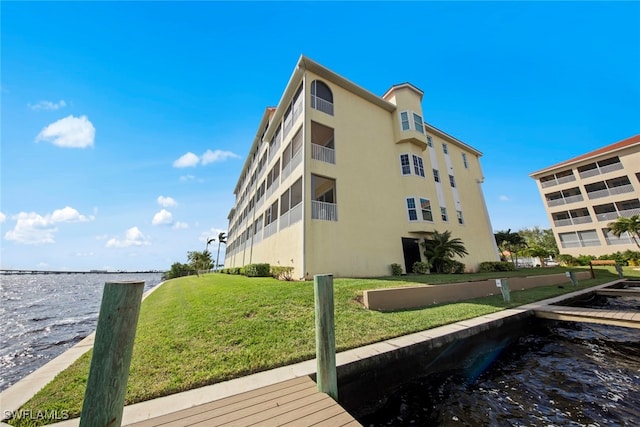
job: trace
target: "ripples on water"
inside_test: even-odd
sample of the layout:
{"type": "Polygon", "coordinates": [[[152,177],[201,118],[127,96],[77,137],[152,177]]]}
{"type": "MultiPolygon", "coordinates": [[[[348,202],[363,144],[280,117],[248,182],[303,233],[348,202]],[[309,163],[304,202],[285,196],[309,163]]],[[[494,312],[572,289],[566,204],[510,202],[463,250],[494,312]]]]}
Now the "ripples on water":
{"type": "Polygon", "coordinates": [[[130,281],[136,280],[145,281],[145,292],[161,282],[161,273],[145,273],[143,274],[70,274],[30,275],[0,275],[0,295],[2,299],[0,312],[0,391],[5,389],[63,352],[90,334],[95,330],[103,289],[105,282],[130,281]]]}
{"type": "MultiPolygon", "coordinates": [[[[474,380],[470,372],[452,371],[428,376],[407,384],[389,396],[385,405],[375,414],[360,420],[364,426],[397,426],[401,425],[434,426],[640,426],[640,333],[637,329],[579,323],[540,321],[539,331],[522,337],[513,345],[507,348],[493,365],[474,380]]],[[[630,302],[618,300],[620,304],[628,306],[630,302]]],[[[640,301],[636,299],[635,308],[640,301]]]]}

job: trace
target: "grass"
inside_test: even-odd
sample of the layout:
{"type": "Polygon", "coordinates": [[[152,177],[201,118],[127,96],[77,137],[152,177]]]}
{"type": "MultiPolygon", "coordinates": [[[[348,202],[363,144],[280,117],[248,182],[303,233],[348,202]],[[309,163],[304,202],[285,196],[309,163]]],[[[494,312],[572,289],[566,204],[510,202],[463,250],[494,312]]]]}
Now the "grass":
{"type": "MultiPolygon", "coordinates": [[[[313,282],[283,282],[272,279],[212,274],[199,277],[189,277],[168,281],[142,303],[127,390],[126,405],[309,359],[315,357],[313,282]]],[[[434,284],[567,271],[563,269],[530,269],[523,272],[388,277],[377,279],[334,279],[334,288],[337,350],[340,351],[494,312],[570,292],[576,288],[551,286],[513,292],[511,304],[504,303],[499,295],[420,309],[386,313],[366,310],[359,302],[363,290],[426,283],[434,284]]],[[[72,418],[80,415],[91,355],[90,351],[60,374],[22,407],[33,412],[67,411],[72,418]]],[[[616,279],[613,269],[598,268],[598,279],[579,282],[581,289],[616,279]]],[[[47,424],[47,419],[11,421],[17,425],[47,424]]],[[[629,269],[624,274],[639,277],[640,272],[629,269]]]]}

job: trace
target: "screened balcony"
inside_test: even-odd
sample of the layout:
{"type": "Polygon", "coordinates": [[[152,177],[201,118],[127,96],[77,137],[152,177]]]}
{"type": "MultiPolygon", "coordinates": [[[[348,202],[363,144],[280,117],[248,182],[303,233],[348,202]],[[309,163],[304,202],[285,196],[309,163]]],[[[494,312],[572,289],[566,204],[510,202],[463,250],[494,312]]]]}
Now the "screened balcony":
{"type": "Polygon", "coordinates": [[[572,170],[568,170],[545,176],[540,178],[540,183],[542,188],[545,188],[565,183],[575,181],[576,179],[574,175],[572,170]]]}
{"type": "Polygon", "coordinates": [[[335,158],[334,129],[312,121],[311,124],[311,139],[312,143],[311,145],[312,151],[311,153],[312,159],[332,164],[336,163],[335,158]]]}
{"type": "Polygon", "coordinates": [[[333,95],[329,87],[323,82],[318,80],[314,80],[311,85],[311,108],[312,108],[332,116],[334,115],[333,95]]]}
{"type": "Polygon", "coordinates": [[[594,199],[606,197],[619,194],[629,193],[634,191],[633,185],[626,176],[616,178],[587,185],[585,187],[589,199],[594,199]]]}
{"type": "Polygon", "coordinates": [[[596,220],[603,222],[610,222],[615,220],[619,217],[630,217],[634,215],[640,215],[640,200],[635,199],[625,201],[594,206],[594,211],[596,214],[596,220]]]}
{"type": "Polygon", "coordinates": [[[617,156],[611,158],[592,163],[579,167],[578,170],[580,177],[584,179],[593,176],[595,176],[613,171],[624,169],[622,164],[617,156]]]}
{"type": "Polygon", "coordinates": [[[570,189],[554,192],[545,195],[547,202],[547,206],[552,207],[582,201],[584,200],[579,188],[575,187],[570,189]]]}
{"type": "Polygon", "coordinates": [[[311,204],[311,215],[312,219],[328,221],[337,221],[336,186],[335,179],[327,178],[312,174],[311,177],[312,197],[311,204]]]}

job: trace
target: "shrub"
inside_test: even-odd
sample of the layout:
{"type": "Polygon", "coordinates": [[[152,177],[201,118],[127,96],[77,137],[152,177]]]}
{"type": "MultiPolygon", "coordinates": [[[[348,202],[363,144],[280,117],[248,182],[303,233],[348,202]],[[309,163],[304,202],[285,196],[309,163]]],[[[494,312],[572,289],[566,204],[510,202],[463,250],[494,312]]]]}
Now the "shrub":
{"type": "Polygon", "coordinates": [[[391,272],[393,276],[400,276],[402,273],[402,268],[400,264],[396,263],[392,263],[391,266],[391,272]]]}
{"type": "Polygon", "coordinates": [[[248,277],[267,277],[271,276],[270,267],[269,263],[258,263],[256,264],[249,264],[244,267],[244,275],[248,277]]]}
{"type": "Polygon", "coordinates": [[[489,261],[480,263],[479,272],[492,272],[507,271],[511,271],[515,270],[515,266],[511,262],[505,261],[489,261]]]}
{"type": "Polygon", "coordinates": [[[465,269],[465,264],[456,260],[447,260],[443,265],[443,271],[441,272],[448,274],[460,274],[464,273],[465,269]]]}
{"type": "Polygon", "coordinates": [[[271,271],[270,269],[271,276],[279,280],[291,281],[294,267],[279,266],[271,266],[271,271]]]}
{"type": "Polygon", "coordinates": [[[420,262],[418,261],[413,264],[412,268],[412,272],[418,274],[427,274],[430,272],[428,264],[424,262],[420,262]]]}
{"type": "Polygon", "coordinates": [[[196,274],[196,272],[191,265],[187,264],[182,264],[178,262],[172,264],[170,271],[163,273],[162,279],[165,280],[185,276],[192,274],[196,274]]]}
{"type": "Polygon", "coordinates": [[[595,256],[587,255],[578,255],[578,257],[576,258],[579,265],[584,266],[588,266],[592,260],[595,260],[596,258],[595,256]]]}
{"type": "Polygon", "coordinates": [[[575,266],[579,265],[579,263],[577,259],[571,255],[567,254],[558,254],[555,259],[561,264],[561,265],[569,267],[570,266],[575,266]]]}

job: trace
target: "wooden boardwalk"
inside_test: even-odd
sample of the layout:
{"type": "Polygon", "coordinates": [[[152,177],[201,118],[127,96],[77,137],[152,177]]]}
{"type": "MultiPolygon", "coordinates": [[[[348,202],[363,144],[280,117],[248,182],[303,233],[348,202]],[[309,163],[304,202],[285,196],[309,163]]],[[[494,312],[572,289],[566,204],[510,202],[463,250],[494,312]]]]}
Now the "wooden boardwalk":
{"type": "Polygon", "coordinates": [[[554,305],[546,305],[535,308],[534,312],[537,317],[556,320],[594,323],[619,326],[635,328],[640,328],[640,312],[616,310],[597,309],[578,307],[554,305]]]}
{"type": "Polygon", "coordinates": [[[328,395],[318,392],[316,384],[308,375],[229,397],[130,425],[138,427],[161,426],[306,426],[322,426],[331,427],[346,426],[352,427],[361,425],[328,395]]]}
{"type": "Polygon", "coordinates": [[[607,289],[601,289],[596,291],[596,294],[606,296],[640,296],[640,289],[626,289],[611,288],[607,289]]]}

